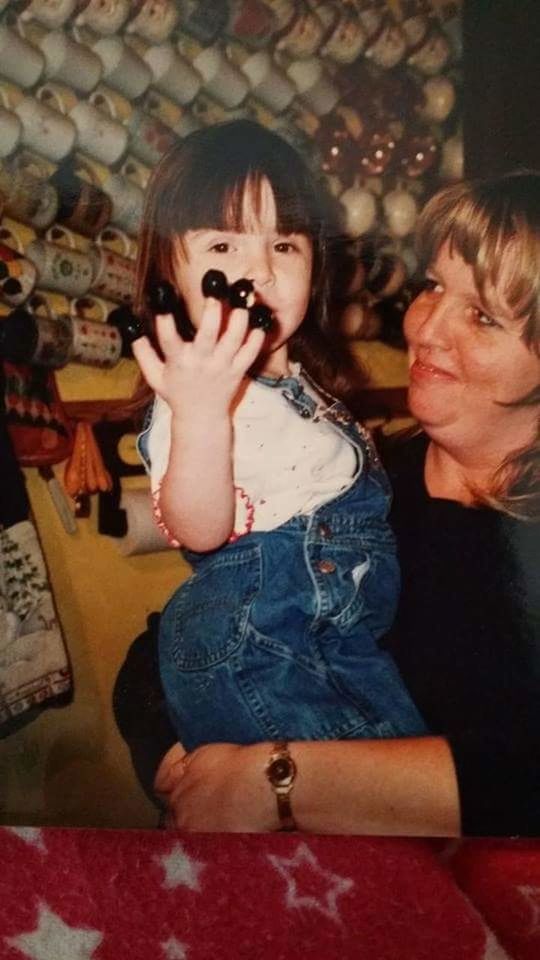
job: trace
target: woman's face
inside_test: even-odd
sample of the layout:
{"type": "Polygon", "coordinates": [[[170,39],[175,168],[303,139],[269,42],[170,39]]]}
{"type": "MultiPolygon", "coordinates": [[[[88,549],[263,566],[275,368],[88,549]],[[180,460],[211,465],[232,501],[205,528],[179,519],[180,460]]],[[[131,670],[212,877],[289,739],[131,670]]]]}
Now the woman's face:
{"type": "Polygon", "coordinates": [[[404,328],[409,350],[409,408],[433,439],[449,439],[468,446],[496,445],[504,454],[530,442],[535,433],[538,411],[533,407],[506,408],[500,404],[521,399],[540,384],[540,360],[536,352],[528,347],[521,337],[523,323],[515,319],[500,290],[486,290],[491,308],[487,314],[476,288],[472,269],[457,252],[450,254],[449,244],[444,244],[434,258],[427,272],[426,288],[413,302],[406,314],[404,328]]]}
{"type": "Polygon", "coordinates": [[[265,350],[275,355],[302,323],[307,310],[311,294],[313,252],[311,239],[303,234],[282,235],[278,232],[275,200],[269,181],[262,181],[259,212],[248,187],[244,196],[243,209],[243,232],[208,228],[187,231],[176,249],[176,282],[184,298],[189,316],[194,326],[198,328],[205,304],[201,288],[202,277],[210,269],[222,270],[230,284],[242,277],[253,281],[256,299],[270,307],[275,317],[274,329],[266,337],[265,350]]]}

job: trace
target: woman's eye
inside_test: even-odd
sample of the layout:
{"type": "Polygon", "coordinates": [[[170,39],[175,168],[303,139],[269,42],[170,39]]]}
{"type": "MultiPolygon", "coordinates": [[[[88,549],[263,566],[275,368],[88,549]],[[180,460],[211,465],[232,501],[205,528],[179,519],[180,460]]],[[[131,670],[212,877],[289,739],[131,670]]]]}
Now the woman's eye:
{"type": "Polygon", "coordinates": [[[426,293],[435,292],[439,293],[443,290],[442,286],[438,281],[431,277],[425,277],[422,284],[422,288],[426,293]]]}
{"type": "Polygon", "coordinates": [[[475,323],[481,327],[496,327],[500,326],[495,319],[487,314],[483,310],[476,308],[472,308],[475,323]]]}

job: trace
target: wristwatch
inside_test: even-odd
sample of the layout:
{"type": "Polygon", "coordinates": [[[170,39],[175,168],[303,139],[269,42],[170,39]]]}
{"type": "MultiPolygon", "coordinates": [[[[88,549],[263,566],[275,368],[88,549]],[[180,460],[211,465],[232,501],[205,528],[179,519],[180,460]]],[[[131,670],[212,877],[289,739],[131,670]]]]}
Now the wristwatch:
{"type": "Polygon", "coordinates": [[[288,744],[285,740],[274,743],[265,771],[267,777],[275,793],[277,802],[277,809],[281,831],[292,831],[297,829],[291,807],[290,798],[297,772],[296,766],[290,754],[288,744]]]}

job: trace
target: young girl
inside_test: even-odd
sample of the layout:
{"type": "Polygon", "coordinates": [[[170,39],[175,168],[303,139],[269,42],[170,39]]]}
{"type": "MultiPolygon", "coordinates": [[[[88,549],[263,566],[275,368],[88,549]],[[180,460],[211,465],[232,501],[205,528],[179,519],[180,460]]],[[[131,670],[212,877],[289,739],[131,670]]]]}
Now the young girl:
{"type": "Polygon", "coordinates": [[[193,330],[193,339],[181,339],[171,314],[155,317],[150,336],[136,340],[133,349],[147,382],[156,395],[150,423],[138,442],[148,468],[157,520],[192,565],[195,574],[175,592],[162,614],[160,628],[160,669],[170,715],[183,745],[190,751],[204,742],[224,741],[248,743],[271,738],[315,739],[412,735],[426,730],[390,658],[377,644],[393,622],[399,579],[393,539],[386,521],[391,491],[368,434],[354,419],[341,401],[354,395],[354,382],[328,316],[327,235],[313,180],[296,152],[278,136],[250,121],[235,121],[193,133],[162,160],[149,184],[140,250],[136,309],[144,313],[152,285],[165,279],[175,286],[193,330]],[[225,309],[219,300],[204,297],[200,282],[210,268],[224,273],[229,284],[246,277],[253,283],[255,299],[273,312],[272,330],[249,329],[247,309],[225,309]]]}

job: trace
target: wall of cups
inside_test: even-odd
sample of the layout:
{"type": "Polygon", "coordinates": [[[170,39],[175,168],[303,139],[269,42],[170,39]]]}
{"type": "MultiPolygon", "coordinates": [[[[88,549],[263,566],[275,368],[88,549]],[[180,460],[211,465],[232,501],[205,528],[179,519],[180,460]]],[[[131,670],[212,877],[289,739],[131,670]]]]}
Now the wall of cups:
{"type": "Polygon", "coordinates": [[[385,314],[391,328],[394,301],[416,268],[411,236],[420,204],[442,182],[461,177],[463,164],[459,116],[460,54],[460,2],[451,0],[0,0],[0,309],[5,345],[15,341],[22,310],[38,321],[38,336],[27,337],[14,358],[58,367],[72,361],[112,367],[123,353],[120,332],[105,322],[117,306],[130,302],[145,188],[152,168],[172,143],[198,127],[233,117],[252,116],[294,143],[340,203],[350,242],[351,277],[340,304],[344,328],[351,336],[378,336],[385,314]]]}

